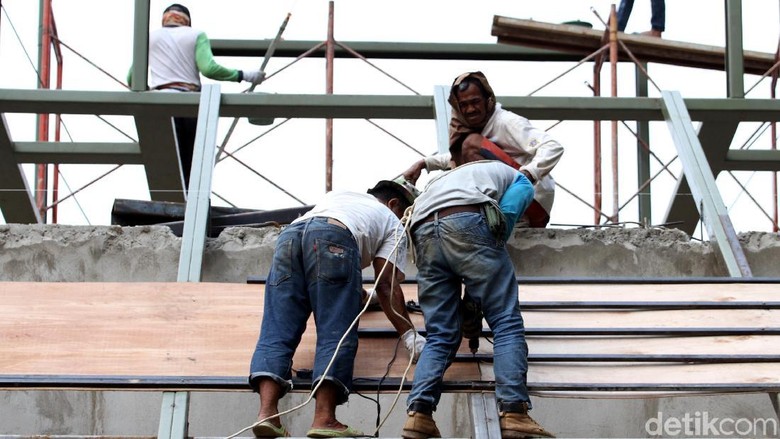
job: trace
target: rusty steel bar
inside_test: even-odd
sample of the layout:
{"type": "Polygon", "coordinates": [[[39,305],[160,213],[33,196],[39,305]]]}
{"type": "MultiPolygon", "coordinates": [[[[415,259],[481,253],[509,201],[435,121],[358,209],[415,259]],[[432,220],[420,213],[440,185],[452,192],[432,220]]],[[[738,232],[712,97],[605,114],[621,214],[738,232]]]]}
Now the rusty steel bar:
{"type": "MultiPolygon", "coordinates": [[[[56,23],[52,12],[51,22],[52,24],[52,32],[50,35],[57,62],[57,70],[56,87],[59,91],[62,89],[64,61],[57,30],[56,23]]],[[[53,164],[52,179],[52,202],[57,203],[59,186],[59,164],[53,164]]],[[[60,114],[55,114],[55,142],[59,142],[61,138],[62,119],[60,114]]],[[[58,206],[55,204],[52,210],[52,224],[58,224],[58,206]]]]}
{"type": "MultiPolygon", "coordinates": [[[[51,33],[52,16],[51,0],[41,0],[41,4],[39,44],[39,72],[40,72],[38,89],[50,89],[51,33]]],[[[34,198],[43,223],[45,223],[47,211],[46,204],[47,199],[48,171],[47,164],[35,164],[35,191],[34,198]]],[[[48,141],[49,137],[49,114],[39,114],[37,120],[37,141],[48,141]]]]}
{"type": "MultiPolygon", "coordinates": [[[[612,221],[619,222],[619,192],[618,169],[618,121],[612,119],[611,124],[611,149],[613,189],[613,212],[612,221]]],[[[618,54],[616,9],[613,3],[610,10],[609,31],[610,61],[611,83],[611,97],[617,97],[617,70],[618,54]]]]}
{"type": "MultiPolygon", "coordinates": [[[[334,1],[330,0],[329,4],[328,21],[326,48],[326,95],[333,95],[333,80],[334,70],[333,66],[335,55],[334,22],[334,1]]],[[[326,165],[325,188],[327,193],[332,190],[333,142],[333,119],[329,117],[326,121],[325,157],[326,165]]]]}
{"type": "MultiPolygon", "coordinates": [[[[593,205],[594,213],[594,224],[599,224],[602,213],[602,181],[601,170],[602,166],[601,161],[601,124],[599,120],[594,120],[594,201],[593,205]]],[[[594,73],[592,90],[595,97],[600,97],[601,89],[600,73],[604,57],[603,52],[595,59],[594,66],[594,73]]]]}

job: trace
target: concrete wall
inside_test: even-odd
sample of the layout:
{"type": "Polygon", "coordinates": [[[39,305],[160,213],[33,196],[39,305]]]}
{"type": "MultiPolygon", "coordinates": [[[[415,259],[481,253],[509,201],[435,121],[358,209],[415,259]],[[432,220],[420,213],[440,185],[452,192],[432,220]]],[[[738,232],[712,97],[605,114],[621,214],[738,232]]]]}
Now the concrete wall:
{"type": "MultiPolygon", "coordinates": [[[[164,227],[154,226],[133,227],[98,226],[16,225],[0,225],[0,281],[176,281],[181,240],[164,227]]],[[[675,229],[605,229],[599,230],[517,229],[508,246],[519,276],[582,277],[700,277],[723,276],[727,275],[710,243],[691,240],[689,236],[675,229]]],[[[213,282],[245,282],[249,276],[267,276],[279,228],[267,227],[258,229],[244,228],[227,229],[217,238],[208,240],[205,252],[202,280],[213,282]]],[[[739,236],[754,276],[780,277],[780,238],[777,234],[752,232],[739,236]]],[[[414,265],[410,264],[410,277],[415,275],[414,265]]]]}
{"type": "MultiPolygon", "coordinates": [[[[0,281],[176,281],[180,240],[163,227],[120,227],[0,225],[0,281]]],[[[586,277],[705,277],[726,275],[709,243],[694,241],[680,231],[659,229],[548,230],[517,230],[509,245],[519,276],[586,277]]],[[[653,421],[659,417],[704,417],[760,419],[776,419],[767,394],[640,399],[588,399],[533,396],[535,419],[560,437],[675,437],[669,432],[658,431],[653,421]]],[[[25,435],[156,435],[162,396],[156,392],[70,391],[11,391],[0,391],[0,434],[25,435]]],[[[228,229],[217,238],[209,240],[204,257],[203,281],[244,283],[249,276],[266,276],[279,230],[271,227],[258,229],[240,228],[228,229]]],[[[248,392],[194,392],[191,397],[190,432],[192,436],[228,436],[255,422],[258,406],[257,396],[248,392]]],[[[755,276],[780,277],[780,238],[777,234],[749,233],[739,237],[755,276]]],[[[469,437],[472,430],[467,395],[446,395],[435,416],[444,437],[469,437]]],[[[338,410],[342,420],[368,433],[374,431],[377,405],[353,393],[348,404],[338,410]]],[[[293,436],[304,436],[310,422],[313,404],[283,418],[293,436]]],[[[404,393],[380,433],[384,436],[399,437],[404,418],[404,393]]],[[[304,401],[307,395],[294,394],[283,400],[283,408],[290,408],[304,401]]],[[[391,408],[394,395],[381,395],[382,417],[391,408]]],[[[751,436],[762,436],[761,432],[752,432],[751,436]]]]}

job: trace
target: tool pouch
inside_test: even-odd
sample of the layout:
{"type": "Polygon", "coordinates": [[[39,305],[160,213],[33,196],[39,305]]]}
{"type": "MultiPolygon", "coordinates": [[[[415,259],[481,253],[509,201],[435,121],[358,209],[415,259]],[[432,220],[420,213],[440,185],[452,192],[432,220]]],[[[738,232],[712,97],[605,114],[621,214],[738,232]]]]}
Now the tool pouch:
{"type": "Polygon", "coordinates": [[[507,227],[505,218],[499,207],[493,202],[488,202],[484,204],[484,210],[487,223],[490,230],[494,237],[498,240],[503,240],[507,227]]]}

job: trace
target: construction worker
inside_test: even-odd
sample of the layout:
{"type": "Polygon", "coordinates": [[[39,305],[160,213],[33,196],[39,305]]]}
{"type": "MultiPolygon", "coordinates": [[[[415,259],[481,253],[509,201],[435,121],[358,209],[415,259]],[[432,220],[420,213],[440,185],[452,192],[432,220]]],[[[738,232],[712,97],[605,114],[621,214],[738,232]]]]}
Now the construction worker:
{"type": "MultiPolygon", "coordinates": [[[[486,145],[493,143],[502,151],[503,156],[508,156],[508,164],[515,166],[534,184],[535,192],[534,201],[522,218],[518,222],[518,226],[544,227],[548,224],[554,199],[555,183],[550,173],[559,161],[563,153],[563,147],[546,132],[531,125],[527,119],[502,108],[484,74],[480,72],[469,72],[458,76],[453,83],[450,91],[449,102],[452,107],[452,115],[449,128],[450,145],[463,134],[474,132],[482,134],[486,145]]],[[[450,155],[446,153],[426,157],[416,162],[403,174],[409,181],[416,182],[423,169],[430,171],[447,169],[450,165],[450,155]]],[[[485,158],[496,158],[493,154],[484,153],[485,158]]]]}
{"type": "MultiPolygon", "coordinates": [[[[149,65],[150,69],[149,88],[155,90],[174,92],[201,91],[200,73],[213,80],[247,82],[258,85],[265,77],[265,73],[258,70],[239,70],[223,67],[214,60],[209,40],[206,33],[191,27],[191,17],[189,8],[175,2],[165,9],[162,18],[162,27],[150,33],[149,42],[149,65]]],[[[188,188],[197,122],[197,118],[175,117],[174,121],[180,161],[185,187],[188,188]]],[[[128,84],[132,84],[132,67],[127,79],[128,84]]]]}
{"type": "Polygon", "coordinates": [[[404,230],[399,220],[420,192],[401,177],[393,181],[382,180],[365,194],[346,191],[330,191],[313,209],[294,221],[280,233],[266,284],[261,332],[250,366],[249,382],[260,398],[258,421],[252,428],[256,437],[281,437],[289,435],[278,417],[266,419],[278,414],[278,402],[291,388],[292,359],[312,311],[315,317],[317,338],[312,380],[313,387],[322,382],[315,394],[316,402],[313,421],[307,437],[353,437],[363,434],[337,421],[335,413],[336,407],[346,402],[350,393],[358,338],[356,326],[347,331],[361,310],[362,282],[361,270],[372,264],[377,281],[376,289],[382,309],[402,338],[407,350],[416,356],[424,349],[425,338],[417,334],[410,322],[400,284],[404,277],[407,245],[404,230]],[[332,367],[325,375],[325,369],[335,354],[332,367]],[[342,346],[337,346],[346,332],[342,346]]]}
{"type": "Polygon", "coordinates": [[[408,416],[401,435],[409,439],[441,437],[432,415],[440,400],[443,375],[454,359],[461,344],[461,284],[465,285],[465,291],[482,309],[484,316],[494,335],[493,360],[502,438],[515,438],[551,435],[528,415],[531,405],[527,387],[528,351],[518,297],[518,288],[513,264],[505,247],[505,242],[516,221],[533,200],[533,186],[524,174],[498,161],[482,160],[477,148],[483,140],[482,135],[473,133],[454,141],[449,151],[456,168],[433,178],[416,201],[410,224],[418,271],[417,279],[419,303],[425,318],[427,343],[419,358],[408,398],[408,416]]]}
{"type": "MultiPolygon", "coordinates": [[[[648,31],[642,32],[641,35],[656,37],[662,37],[662,34],[665,29],[665,0],[650,0],[651,10],[651,29],[648,31]]],[[[617,11],[617,17],[618,31],[624,32],[633,8],[634,0],[622,0],[617,11]]]]}

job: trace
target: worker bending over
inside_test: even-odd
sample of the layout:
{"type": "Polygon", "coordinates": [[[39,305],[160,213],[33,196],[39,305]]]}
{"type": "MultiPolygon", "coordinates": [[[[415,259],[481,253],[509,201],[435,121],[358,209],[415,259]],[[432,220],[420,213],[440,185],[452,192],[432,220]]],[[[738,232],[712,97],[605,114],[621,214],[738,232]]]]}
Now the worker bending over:
{"type": "MultiPolygon", "coordinates": [[[[366,194],[343,191],[330,191],[313,209],[294,221],[280,233],[265,288],[264,309],[260,335],[251,361],[249,383],[260,396],[259,421],[278,414],[278,401],[292,388],[291,375],[292,360],[311,313],[315,317],[317,338],[313,370],[312,387],[322,382],[315,394],[316,402],[313,421],[307,437],[351,437],[363,434],[336,420],[336,406],[346,402],[350,392],[358,343],[357,325],[347,332],[362,308],[362,269],[372,265],[377,279],[376,291],[381,307],[402,338],[408,351],[418,356],[426,341],[411,326],[400,284],[403,279],[407,257],[407,245],[403,227],[399,220],[419,192],[402,178],[392,181],[382,180],[366,194]],[[335,361],[326,375],[325,369],[335,353],[335,361]],[[339,340],[347,333],[342,345],[337,347],[339,340]]],[[[252,432],[259,437],[280,437],[289,435],[277,417],[255,425],[252,432]]]]}
{"type": "Polygon", "coordinates": [[[518,218],[533,201],[534,188],[525,174],[497,161],[482,160],[477,148],[484,139],[478,133],[458,138],[449,149],[456,168],[432,178],[416,202],[410,224],[416,259],[419,303],[425,318],[427,343],[418,361],[411,390],[408,397],[408,416],[402,432],[403,438],[414,439],[441,437],[432,415],[440,401],[442,381],[461,344],[461,284],[465,284],[465,291],[482,309],[484,316],[494,335],[493,363],[502,438],[517,438],[535,436],[552,436],[528,415],[531,405],[527,387],[528,351],[518,297],[518,288],[513,264],[504,244],[518,218]]]}

